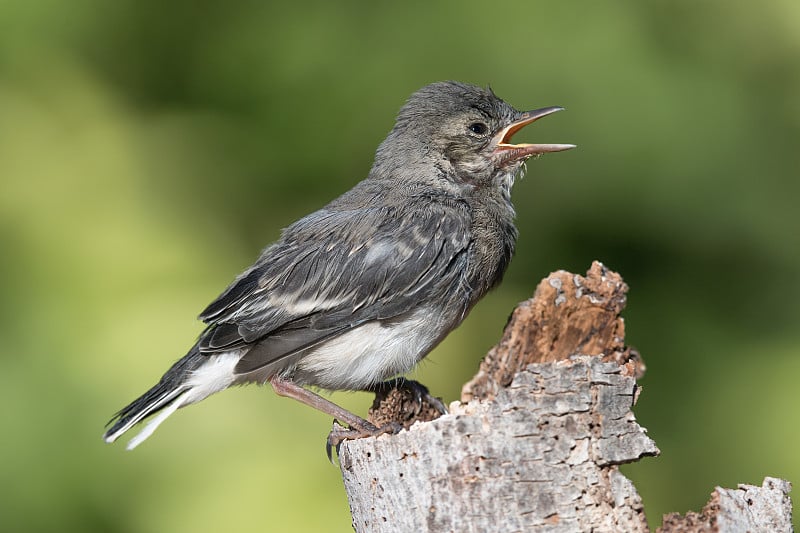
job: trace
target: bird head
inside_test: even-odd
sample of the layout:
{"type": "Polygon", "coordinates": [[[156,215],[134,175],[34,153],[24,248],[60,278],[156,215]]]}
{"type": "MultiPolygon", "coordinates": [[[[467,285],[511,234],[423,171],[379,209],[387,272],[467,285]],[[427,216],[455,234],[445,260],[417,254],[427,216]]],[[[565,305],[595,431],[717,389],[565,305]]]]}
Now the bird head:
{"type": "MultiPolygon", "coordinates": [[[[507,190],[526,159],[545,153],[574,149],[572,144],[512,144],[512,136],[525,126],[545,116],[564,109],[560,107],[548,107],[525,112],[518,111],[498,97],[490,90],[458,82],[449,81],[430,84],[414,93],[400,111],[394,128],[379,150],[376,159],[376,165],[387,159],[406,170],[432,165],[452,182],[461,188],[483,187],[494,184],[502,184],[507,190]]],[[[428,173],[422,170],[419,175],[428,173]]]]}

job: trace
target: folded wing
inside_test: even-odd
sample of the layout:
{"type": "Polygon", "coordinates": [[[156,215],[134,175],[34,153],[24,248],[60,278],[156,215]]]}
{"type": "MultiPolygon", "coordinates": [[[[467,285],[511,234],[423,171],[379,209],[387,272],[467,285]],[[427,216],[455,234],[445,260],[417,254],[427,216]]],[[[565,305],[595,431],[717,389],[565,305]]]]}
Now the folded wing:
{"type": "Polygon", "coordinates": [[[259,344],[239,361],[235,372],[243,374],[274,364],[372,320],[385,320],[399,316],[424,303],[455,283],[464,291],[471,290],[462,278],[470,245],[469,219],[458,210],[430,207],[414,217],[402,217],[402,207],[382,207],[371,210],[321,210],[299,221],[285,231],[280,241],[265,250],[254,266],[244,273],[199,316],[209,325],[199,341],[200,353],[211,354],[259,344]]]}

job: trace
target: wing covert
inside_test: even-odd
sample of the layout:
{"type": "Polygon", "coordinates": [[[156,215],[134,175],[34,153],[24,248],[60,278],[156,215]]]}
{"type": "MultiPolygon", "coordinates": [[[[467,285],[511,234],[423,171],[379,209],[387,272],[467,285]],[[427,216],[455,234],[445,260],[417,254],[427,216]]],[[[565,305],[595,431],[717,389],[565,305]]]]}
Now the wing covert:
{"type": "Polygon", "coordinates": [[[279,241],[266,249],[254,265],[237,278],[231,286],[199,316],[210,325],[200,338],[200,350],[205,353],[214,353],[258,343],[257,361],[249,361],[246,367],[252,370],[291,355],[370,320],[391,318],[405,313],[460,277],[466,262],[470,243],[467,216],[453,216],[453,210],[428,208],[422,215],[407,217],[384,207],[368,211],[319,211],[288,227],[279,241]]]}

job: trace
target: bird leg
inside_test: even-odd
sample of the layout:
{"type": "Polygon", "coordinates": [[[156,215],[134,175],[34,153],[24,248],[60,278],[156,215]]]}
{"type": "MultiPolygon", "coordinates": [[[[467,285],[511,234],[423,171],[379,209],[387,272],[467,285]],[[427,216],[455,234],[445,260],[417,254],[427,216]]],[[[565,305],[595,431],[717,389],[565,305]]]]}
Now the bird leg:
{"type": "Polygon", "coordinates": [[[276,375],[270,378],[269,381],[276,394],[296,400],[329,415],[353,428],[365,432],[376,432],[378,429],[373,424],[315,393],[296,384],[289,380],[281,378],[276,375]]]}
{"type": "Polygon", "coordinates": [[[315,393],[288,380],[281,378],[276,375],[268,379],[276,394],[296,400],[329,415],[334,417],[335,421],[341,421],[350,426],[347,430],[335,423],[326,441],[326,451],[328,459],[332,461],[332,450],[336,449],[338,454],[338,448],[342,441],[351,440],[388,433],[397,433],[404,427],[400,424],[391,422],[379,428],[368,421],[360,417],[315,393]]]}

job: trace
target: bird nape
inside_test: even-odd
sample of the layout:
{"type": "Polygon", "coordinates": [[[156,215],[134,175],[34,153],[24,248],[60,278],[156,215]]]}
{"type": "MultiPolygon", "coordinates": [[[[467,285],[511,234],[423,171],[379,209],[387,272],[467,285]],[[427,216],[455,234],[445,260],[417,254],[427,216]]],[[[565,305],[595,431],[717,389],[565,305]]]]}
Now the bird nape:
{"type": "Polygon", "coordinates": [[[233,385],[269,382],[277,394],[297,399],[349,425],[349,429],[329,436],[329,444],[396,429],[392,427],[378,428],[305,387],[333,390],[374,390],[386,379],[405,373],[430,352],[451,330],[458,326],[481,297],[499,283],[513,255],[517,233],[510,196],[512,185],[529,157],[574,148],[569,144],[512,144],[511,137],[523,127],[562,108],[548,107],[526,112],[517,111],[489,90],[453,81],[429,84],[413,94],[401,109],[394,126],[376,152],[374,163],[366,179],[327,205],[291,225],[198,317],[208,325],[185,356],[175,363],[152,388],[117,413],[103,437],[110,443],[145,418],[156,415],[128,445],[129,450],[141,443],[172,413],[233,385]]]}

